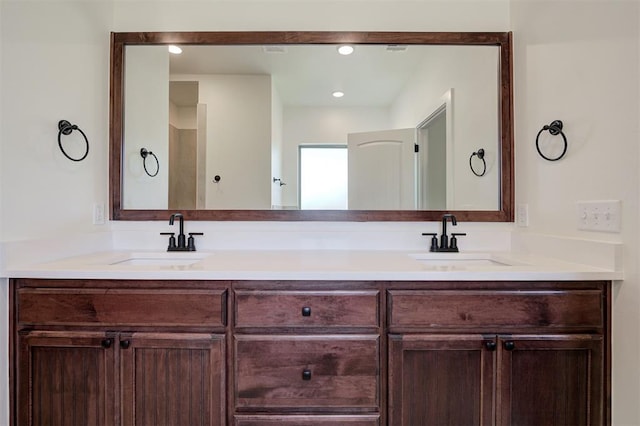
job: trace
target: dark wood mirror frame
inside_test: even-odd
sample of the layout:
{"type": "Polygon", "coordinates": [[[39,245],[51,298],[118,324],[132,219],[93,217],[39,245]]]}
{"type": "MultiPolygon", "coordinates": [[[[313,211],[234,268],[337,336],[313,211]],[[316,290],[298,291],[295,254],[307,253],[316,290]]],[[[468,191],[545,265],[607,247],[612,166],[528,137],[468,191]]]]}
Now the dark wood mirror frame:
{"type": "Polygon", "coordinates": [[[110,105],[110,151],[109,155],[110,205],[110,219],[115,220],[168,220],[170,210],[131,210],[122,208],[123,117],[124,109],[124,46],[130,45],[183,44],[199,45],[216,44],[222,45],[275,44],[425,44],[448,45],[491,45],[500,47],[500,100],[499,123],[501,141],[500,162],[501,171],[500,184],[500,209],[491,211],[379,210],[372,211],[354,210],[187,210],[181,211],[188,220],[227,221],[432,221],[441,219],[443,213],[454,213],[459,220],[485,222],[512,222],[514,218],[513,99],[512,64],[512,34],[507,32],[192,32],[128,32],[111,34],[110,105]]]}

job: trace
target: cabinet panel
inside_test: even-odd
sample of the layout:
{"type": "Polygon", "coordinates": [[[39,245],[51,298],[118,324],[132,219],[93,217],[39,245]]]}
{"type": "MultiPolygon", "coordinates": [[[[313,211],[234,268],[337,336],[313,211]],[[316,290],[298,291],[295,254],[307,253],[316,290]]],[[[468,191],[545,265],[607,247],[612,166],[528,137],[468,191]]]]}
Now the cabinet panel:
{"type": "Polygon", "coordinates": [[[201,334],[180,334],[135,333],[129,336],[125,334],[120,337],[122,382],[121,406],[123,423],[129,425],[158,425],[177,426],[208,425],[212,426],[225,424],[225,361],[224,336],[201,334]]]}
{"type": "Polygon", "coordinates": [[[106,337],[104,333],[70,332],[46,332],[34,331],[29,333],[19,335],[19,355],[20,361],[17,379],[17,393],[19,397],[17,407],[17,425],[23,425],[110,425],[114,424],[114,339],[106,337]]]}
{"type": "Polygon", "coordinates": [[[226,290],[217,290],[105,289],[96,289],[60,288],[44,289],[25,288],[17,290],[18,321],[20,325],[40,324],[78,326],[124,326],[223,327],[226,298],[226,290]]]}
{"type": "Polygon", "coordinates": [[[471,290],[458,291],[442,290],[390,290],[388,300],[389,322],[391,327],[418,327],[463,329],[468,328],[490,327],[494,330],[509,328],[534,328],[557,327],[593,329],[603,327],[602,292],[598,290],[471,290]]]}
{"type": "Polygon", "coordinates": [[[236,312],[235,317],[236,327],[375,327],[379,327],[378,304],[378,291],[275,291],[262,291],[236,290],[236,312]]]}
{"type": "Polygon", "coordinates": [[[236,415],[234,425],[238,426],[318,426],[379,426],[379,415],[236,415]]]}
{"type": "Polygon", "coordinates": [[[379,402],[379,339],[377,335],[292,336],[288,335],[271,336],[235,335],[235,360],[236,406],[240,409],[262,409],[270,407],[288,408],[302,410],[306,408],[323,407],[344,408],[348,407],[377,409],[379,402]]]}
{"type": "Polygon", "coordinates": [[[488,339],[479,335],[391,335],[389,339],[389,424],[394,426],[463,425],[493,425],[495,353],[492,349],[496,339],[488,339]]]}
{"type": "Polygon", "coordinates": [[[595,425],[604,424],[602,396],[604,374],[602,360],[603,342],[601,336],[585,335],[550,335],[548,336],[518,336],[501,338],[498,377],[499,399],[498,425],[511,425],[511,424],[536,426],[545,424],[564,425],[595,425]]]}

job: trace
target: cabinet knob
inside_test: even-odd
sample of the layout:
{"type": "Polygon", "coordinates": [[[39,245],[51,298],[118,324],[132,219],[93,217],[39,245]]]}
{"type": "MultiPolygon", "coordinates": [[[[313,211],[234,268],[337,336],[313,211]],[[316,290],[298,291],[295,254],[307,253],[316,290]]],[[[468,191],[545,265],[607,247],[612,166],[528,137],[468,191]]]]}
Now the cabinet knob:
{"type": "Polygon", "coordinates": [[[106,349],[111,347],[114,339],[108,338],[101,340],[101,346],[106,349]]]}
{"type": "Polygon", "coordinates": [[[311,380],[312,375],[311,370],[305,369],[302,373],[302,379],[305,380],[311,380]]]}
{"type": "Polygon", "coordinates": [[[497,345],[495,341],[485,341],[485,343],[484,343],[487,350],[492,351],[493,351],[496,349],[497,345]]]}
{"type": "Polygon", "coordinates": [[[302,308],[302,316],[308,317],[311,316],[311,308],[306,306],[302,308]]]}
{"type": "Polygon", "coordinates": [[[124,340],[120,341],[120,346],[122,349],[126,349],[129,348],[131,343],[130,340],[124,340]]]}
{"type": "Polygon", "coordinates": [[[515,343],[512,341],[505,341],[503,347],[504,345],[504,349],[508,351],[512,351],[515,347],[515,343]]]}

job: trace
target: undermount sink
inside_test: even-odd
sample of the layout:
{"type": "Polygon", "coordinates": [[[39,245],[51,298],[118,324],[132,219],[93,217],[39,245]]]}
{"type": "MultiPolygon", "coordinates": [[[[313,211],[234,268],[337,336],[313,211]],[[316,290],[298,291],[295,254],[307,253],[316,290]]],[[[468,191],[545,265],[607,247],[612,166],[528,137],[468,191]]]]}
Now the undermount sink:
{"type": "Polygon", "coordinates": [[[195,264],[199,262],[207,256],[206,254],[189,252],[167,252],[165,253],[133,253],[126,257],[110,263],[110,265],[125,266],[163,266],[167,267],[180,266],[187,266],[195,264]]]}
{"type": "Polygon", "coordinates": [[[449,253],[445,252],[444,253],[431,252],[425,253],[410,254],[411,257],[424,265],[434,267],[472,267],[495,266],[500,267],[509,266],[513,266],[513,263],[500,258],[488,253],[457,253],[453,252],[449,253]]]}

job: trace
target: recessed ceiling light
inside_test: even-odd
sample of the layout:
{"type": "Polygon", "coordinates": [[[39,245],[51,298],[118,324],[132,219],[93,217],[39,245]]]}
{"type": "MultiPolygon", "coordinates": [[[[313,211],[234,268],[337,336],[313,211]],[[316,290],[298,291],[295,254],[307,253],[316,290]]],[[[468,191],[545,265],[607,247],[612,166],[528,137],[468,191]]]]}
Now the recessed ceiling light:
{"type": "Polygon", "coordinates": [[[178,46],[174,45],[169,45],[168,47],[168,51],[173,54],[180,54],[182,53],[182,49],[178,46]]]}
{"type": "Polygon", "coordinates": [[[334,91],[332,94],[332,96],[336,98],[340,98],[344,96],[344,93],[340,91],[334,91]]]}
{"type": "Polygon", "coordinates": [[[354,50],[353,46],[347,45],[342,45],[337,48],[338,52],[342,55],[349,55],[353,53],[354,51],[354,50]]]}

